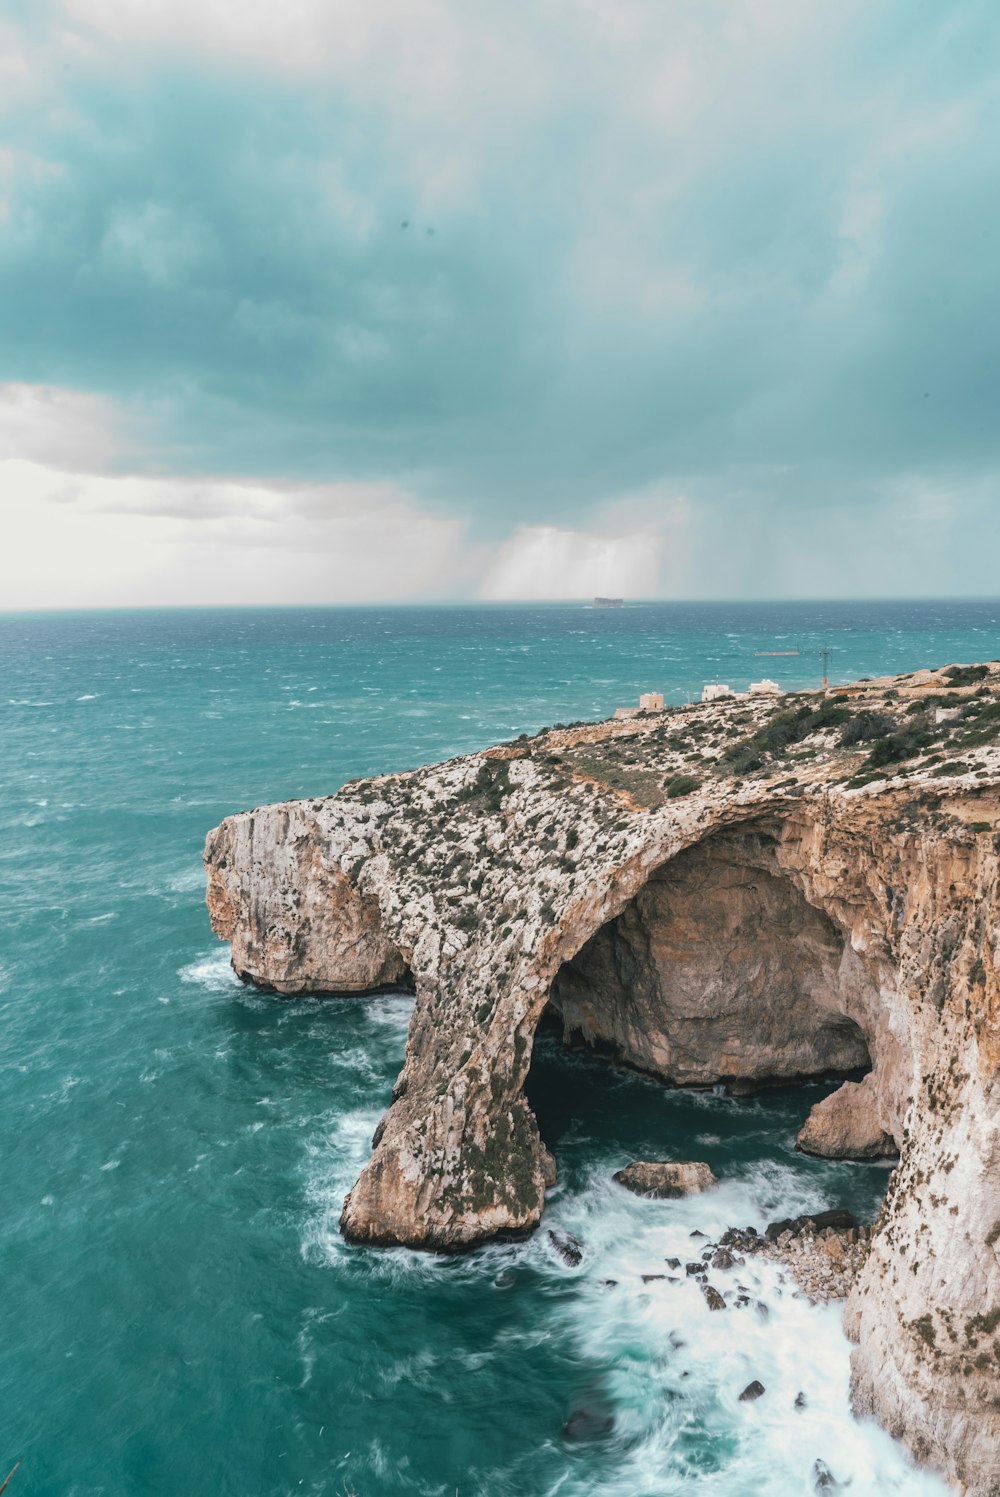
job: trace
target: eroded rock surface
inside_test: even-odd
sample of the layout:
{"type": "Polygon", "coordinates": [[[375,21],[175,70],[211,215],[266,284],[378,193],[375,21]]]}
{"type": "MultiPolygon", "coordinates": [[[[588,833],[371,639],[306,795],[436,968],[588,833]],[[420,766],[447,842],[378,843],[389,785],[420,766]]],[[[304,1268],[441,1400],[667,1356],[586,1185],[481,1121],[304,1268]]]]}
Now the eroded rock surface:
{"type": "Polygon", "coordinates": [[[868,1076],[861,1083],[845,1082],[837,1091],[815,1104],[797,1138],[798,1147],[805,1152],[828,1158],[862,1160],[895,1157],[898,1152],[895,1142],[883,1125],[879,1104],[872,1077],[868,1076]]]}
{"type": "Polygon", "coordinates": [[[657,1199],[677,1199],[711,1189],[717,1182],[709,1166],[702,1162],[636,1161],[613,1174],[613,1180],[635,1194],[657,1199]]]}
{"type": "Polygon", "coordinates": [[[870,1065],[869,1097],[902,1156],[849,1305],[854,1401],[977,1497],[1000,1491],[1000,976],[1000,902],[998,886],[1000,670],[974,667],[861,684],[824,697],[734,700],[548,733],[417,772],[347,785],[336,796],[233,815],[210,835],[206,851],[211,915],[242,976],[284,992],[359,991],[411,974],[416,994],[404,1066],[366,1168],[345,1201],[341,1228],[352,1241],[450,1249],[533,1231],[553,1168],[523,1091],[537,1025],[548,1010],[572,1040],[670,1081],[738,1087],[870,1065]]]}

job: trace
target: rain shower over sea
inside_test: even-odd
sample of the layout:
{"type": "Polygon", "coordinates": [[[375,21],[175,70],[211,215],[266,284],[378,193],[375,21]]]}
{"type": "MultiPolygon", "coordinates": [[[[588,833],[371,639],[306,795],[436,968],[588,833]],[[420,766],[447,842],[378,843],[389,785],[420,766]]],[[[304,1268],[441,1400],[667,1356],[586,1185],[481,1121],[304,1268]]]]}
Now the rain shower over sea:
{"type": "Polygon", "coordinates": [[[740,1270],[755,1305],[712,1315],[693,1280],[642,1282],[670,1257],[692,1258],[692,1236],[841,1204],[871,1220],[886,1186],[886,1168],[809,1159],[793,1151],[795,1132],[823,1088],[774,1092],[751,1100],[678,1092],[538,1041],[529,1094],[560,1169],[545,1225],[575,1233],[586,1249],[576,1269],[551,1251],[547,1235],[454,1258],[347,1248],[336,1231],[342,1197],[357,1176],[402,1060],[411,1001],[405,994],[346,1000],[282,1000],[239,985],[207,924],[200,857],[205,832],[229,812],[273,800],[331,793],[348,778],[434,761],[555,722],[603,716],[651,689],[678,703],[716,678],[738,688],[765,674],[792,688],[818,685],[828,645],[831,681],[1000,656],[1000,602],[863,604],[557,606],[139,612],[0,616],[0,1067],[3,1327],[0,1357],[0,1478],[20,1458],[8,1497],[143,1497],[148,1494],[478,1497],[797,1497],[814,1492],[818,1460],[856,1496],[943,1493],[885,1433],[849,1414],[848,1353],[837,1306],[811,1307],[761,1259],[740,1270]],[[610,1181],[630,1158],[705,1159],[723,1182],[715,1193],[674,1203],[638,1200],[610,1181]],[[767,1390],[755,1403],[738,1401],[753,1378],[767,1390]]]}

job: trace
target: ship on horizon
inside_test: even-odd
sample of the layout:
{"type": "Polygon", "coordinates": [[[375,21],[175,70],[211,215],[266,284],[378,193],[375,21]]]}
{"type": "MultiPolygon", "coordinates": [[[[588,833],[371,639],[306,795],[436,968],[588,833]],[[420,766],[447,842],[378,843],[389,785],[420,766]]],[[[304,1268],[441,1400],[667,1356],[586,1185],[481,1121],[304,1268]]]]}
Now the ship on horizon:
{"type": "Polygon", "coordinates": [[[596,608],[619,608],[623,606],[623,599],[620,597],[608,597],[594,596],[592,606],[596,608]]]}

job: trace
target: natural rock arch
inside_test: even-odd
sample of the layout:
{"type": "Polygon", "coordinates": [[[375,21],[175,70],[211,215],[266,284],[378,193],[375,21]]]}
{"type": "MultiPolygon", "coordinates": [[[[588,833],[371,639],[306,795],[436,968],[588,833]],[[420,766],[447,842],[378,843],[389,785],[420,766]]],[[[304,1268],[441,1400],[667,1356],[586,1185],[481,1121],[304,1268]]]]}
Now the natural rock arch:
{"type": "MultiPolygon", "coordinates": [[[[845,1015],[859,1026],[871,1056],[878,1113],[901,1153],[865,1268],[848,1303],[845,1324],[859,1343],[853,1357],[853,1400],[979,1497],[1000,1492],[1000,899],[994,826],[1000,825],[1000,760],[931,780],[844,789],[836,756],[813,760],[810,780],[786,794],[761,778],[736,790],[723,776],[680,801],[637,801],[622,782],[621,754],[610,767],[616,787],[592,779],[594,744],[618,727],[603,725],[525,749],[511,748],[347,790],[334,799],[265,808],[227,819],[206,845],[210,907],[245,976],[285,992],[357,989],[408,970],[417,988],[405,1063],[365,1169],[345,1202],[341,1227],[353,1242],[458,1250],[497,1236],[527,1235],[538,1223],[552,1166],[523,1092],[535,1032],[555,986],[564,1011],[582,1014],[580,990],[570,995],[559,974],[610,926],[665,879],[670,899],[681,900],[674,875],[715,864],[714,900],[725,885],[739,905],[749,869],[814,951],[804,1022],[781,1058],[782,1075],[803,1066],[801,1044],[820,1031],[840,1042],[849,1034],[808,1017],[845,1015]],[[550,745],[583,744],[573,775],[551,767],[550,745]]],[[[730,1074],[723,1022],[710,1063],[671,1027],[643,1052],[617,1022],[591,1025],[631,1061],[678,1080],[730,1074]]],[[[629,783],[646,795],[651,776],[628,768],[629,783]]],[[[787,971],[785,955],[775,952],[767,982],[787,971]]]]}
{"type": "Polygon", "coordinates": [[[737,1091],[810,1077],[868,1071],[872,1062],[868,1040],[878,1008],[878,990],[862,961],[828,915],[808,903],[798,886],[777,864],[778,829],[750,821],[706,836],[655,870],[618,916],[600,927],[555,974],[548,1012],[561,1023],[566,1042],[583,1044],[616,1061],[676,1085],[704,1086],[722,1082],[737,1091]]]}
{"type": "Polygon", "coordinates": [[[760,1084],[874,1068],[873,1083],[887,1133],[902,1137],[905,1106],[893,1090],[899,1057],[883,994],[896,992],[895,966],[885,941],[872,936],[882,920],[863,877],[852,887],[844,868],[825,879],[805,875],[801,851],[820,830],[799,806],[736,819],[644,849],[641,855],[593,880],[558,912],[533,948],[510,964],[487,960],[476,941],[432,977],[414,963],[417,999],[402,1076],[377,1134],[374,1158],[345,1203],[342,1228],[355,1241],[408,1243],[454,1250],[494,1236],[523,1236],[538,1224],[551,1166],[523,1091],[536,1031],[546,1012],[561,1012],[569,1030],[618,1060],[677,1084],[760,1084]],[[636,956],[640,944],[667,946],[684,927],[683,953],[646,952],[645,972],[636,956]],[[615,949],[625,947],[636,968],[630,987],[615,968],[615,949]],[[711,938],[732,943],[720,959],[711,938]],[[785,919],[791,931],[775,934],[773,920],[785,919]],[[426,1188],[429,1162],[437,1189],[426,1188]],[[709,1000],[696,1002],[698,983],[709,1000]]]}

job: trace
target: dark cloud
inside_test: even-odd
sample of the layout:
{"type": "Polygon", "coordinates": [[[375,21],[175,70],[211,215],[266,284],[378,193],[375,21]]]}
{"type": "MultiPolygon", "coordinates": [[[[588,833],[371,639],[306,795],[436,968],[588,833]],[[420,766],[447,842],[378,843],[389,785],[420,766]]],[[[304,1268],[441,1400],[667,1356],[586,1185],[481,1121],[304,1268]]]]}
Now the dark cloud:
{"type": "MultiPolygon", "coordinates": [[[[0,246],[0,377],[99,391],[144,411],[150,469],[305,479],[399,478],[429,502],[490,522],[575,516],[615,495],[665,481],[737,513],[761,494],[780,505],[863,503],[900,475],[922,471],[961,486],[1000,468],[999,319],[1000,12],[988,4],[899,3],[817,10],[826,18],[776,59],[735,38],[699,104],[699,72],[714,56],[711,32],[658,30],[664,83],[633,98],[630,53],[602,55],[582,29],[553,38],[524,16],[524,52],[552,50],[549,103],[524,105],[511,78],[509,113],[469,121],[469,140],[402,113],[392,87],[360,94],[322,73],[291,76],[236,62],[121,57],[100,48],[4,123],[16,164],[0,246]],[[467,172],[460,191],[440,186],[455,158],[467,172]]],[[[710,6],[714,23],[746,8],[710,6]]]]}

